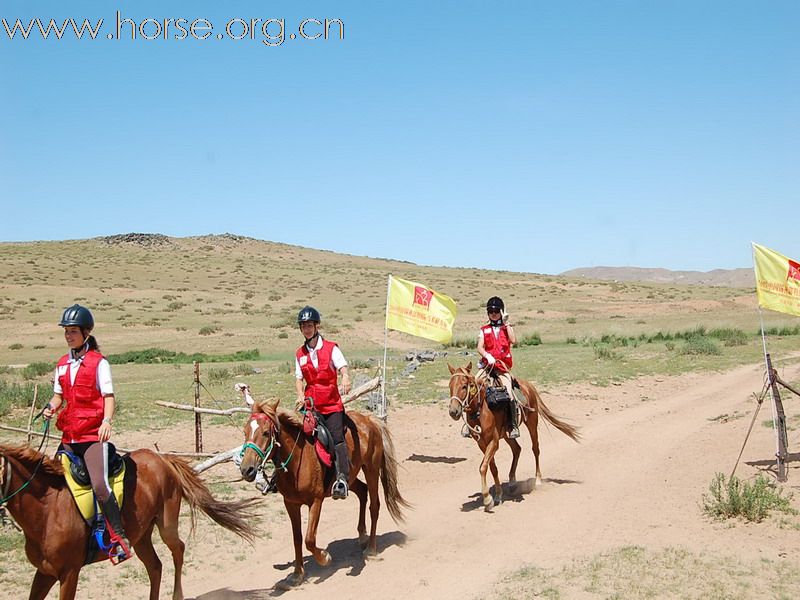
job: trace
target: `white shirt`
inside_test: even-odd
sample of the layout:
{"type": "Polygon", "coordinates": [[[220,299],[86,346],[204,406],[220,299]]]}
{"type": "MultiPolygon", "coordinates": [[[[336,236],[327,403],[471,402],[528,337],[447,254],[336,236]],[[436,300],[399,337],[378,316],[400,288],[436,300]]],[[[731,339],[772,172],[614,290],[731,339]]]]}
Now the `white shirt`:
{"type": "MultiPolygon", "coordinates": [[[[114,394],[111,373],[110,365],[104,357],[98,364],[96,376],[97,388],[104,397],[114,394]]],[[[67,372],[69,369],[70,383],[74,384],[78,369],[84,357],[75,359],[70,351],[70,356],[68,364],[56,367],[53,390],[55,394],[63,395],[63,391],[59,379],[60,375],[67,372]]]]}
{"type": "MultiPolygon", "coordinates": [[[[331,359],[334,367],[337,371],[343,367],[347,366],[347,362],[337,344],[333,349],[331,359]]],[[[318,336],[318,341],[314,348],[310,350],[309,355],[311,361],[314,367],[318,369],[318,360],[317,353],[322,348],[323,342],[322,336],[318,336]]],[[[304,379],[302,373],[298,359],[295,356],[295,375],[296,379],[300,380],[304,379]]]]}

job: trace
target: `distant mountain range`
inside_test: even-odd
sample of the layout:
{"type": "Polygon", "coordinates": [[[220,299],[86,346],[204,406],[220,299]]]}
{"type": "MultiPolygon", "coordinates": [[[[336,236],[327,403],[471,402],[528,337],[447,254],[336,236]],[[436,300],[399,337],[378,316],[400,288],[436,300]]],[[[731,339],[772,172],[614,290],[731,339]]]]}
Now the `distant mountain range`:
{"type": "Polygon", "coordinates": [[[676,271],[660,268],[616,267],[599,266],[595,267],[572,269],[559,274],[560,276],[602,280],[631,281],[671,284],[696,285],[743,288],[756,287],[753,268],[723,269],[716,269],[708,272],[692,271],[676,271]]]}

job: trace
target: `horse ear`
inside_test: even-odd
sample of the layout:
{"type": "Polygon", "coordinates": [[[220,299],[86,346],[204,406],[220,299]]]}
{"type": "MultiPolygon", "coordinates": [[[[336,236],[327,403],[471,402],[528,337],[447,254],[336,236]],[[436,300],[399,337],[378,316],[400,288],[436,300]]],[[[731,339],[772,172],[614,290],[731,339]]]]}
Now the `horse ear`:
{"type": "Polygon", "coordinates": [[[472,366],[472,362],[470,361],[466,367],[466,372],[469,373],[471,372],[472,366]]]}
{"type": "Polygon", "coordinates": [[[455,373],[455,369],[448,363],[448,368],[451,374],[451,375],[455,373]]]}
{"type": "Polygon", "coordinates": [[[280,402],[281,401],[277,398],[270,398],[264,402],[264,405],[274,411],[276,410],[280,402]]]}

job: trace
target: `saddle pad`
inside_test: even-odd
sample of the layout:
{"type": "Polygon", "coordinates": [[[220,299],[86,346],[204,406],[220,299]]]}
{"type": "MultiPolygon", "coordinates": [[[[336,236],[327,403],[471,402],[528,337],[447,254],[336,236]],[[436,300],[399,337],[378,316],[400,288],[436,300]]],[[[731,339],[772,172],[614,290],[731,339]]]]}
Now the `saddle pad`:
{"type": "MultiPolygon", "coordinates": [[[[91,524],[95,515],[95,502],[94,495],[91,485],[80,485],[73,477],[70,467],[70,457],[63,453],[59,455],[68,487],[82,516],[88,524],[91,524]]],[[[109,477],[109,482],[118,504],[122,509],[123,493],[123,484],[125,472],[124,460],[123,467],[116,475],[109,477]]]]}

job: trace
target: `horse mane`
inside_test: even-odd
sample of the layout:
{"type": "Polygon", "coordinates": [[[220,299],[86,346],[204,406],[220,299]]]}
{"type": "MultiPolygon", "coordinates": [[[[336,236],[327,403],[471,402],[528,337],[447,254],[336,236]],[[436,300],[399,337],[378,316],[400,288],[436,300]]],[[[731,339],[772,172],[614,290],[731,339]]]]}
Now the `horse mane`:
{"type": "Polygon", "coordinates": [[[0,454],[13,458],[31,468],[41,459],[41,464],[39,472],[54,476],[62,477],[64,473],[61,463],[49,457],[45,456],[33,449],[26,446],[13,446],[4,444],[0,444],[0,454]]]}
{"type": "Polygon", "coordinates": [[[259,402],[256,402],[253,408],[253,413],[263,413],[282,426],[287,426],[298,428],[302,428],[303,418],[300,413],[283,408],[279,406],[279,401],[276,397],[259,402]]]}

